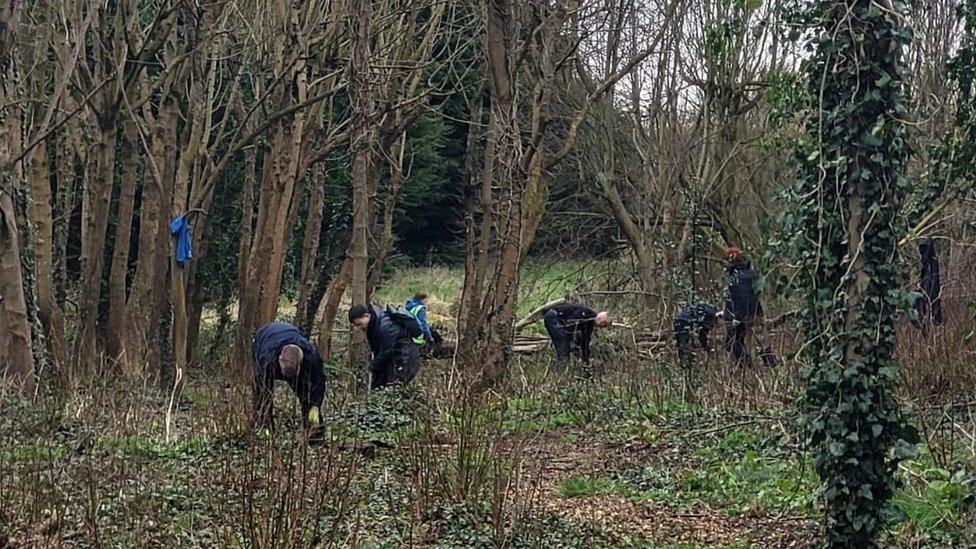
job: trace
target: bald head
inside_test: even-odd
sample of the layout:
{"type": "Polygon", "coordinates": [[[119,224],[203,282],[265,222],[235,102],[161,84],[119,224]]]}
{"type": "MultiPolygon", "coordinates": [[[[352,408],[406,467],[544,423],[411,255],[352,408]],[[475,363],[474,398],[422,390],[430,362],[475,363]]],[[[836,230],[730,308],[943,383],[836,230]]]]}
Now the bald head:
{"type": "Polygon", "coordinates": [[[301,364],[304,358],[304,352],[296,345],[290,344],[283,347],[279,355],[278,359],[282,374],[289,377],[297,375],[300,369],[301,364]]]}
{"type": "Polygon", "coordinates": [[[600,311],[596,316],[594,320],[595,327],[604,328],[608,327],[613,323],[609,315],[606,311],[600,311]]]}

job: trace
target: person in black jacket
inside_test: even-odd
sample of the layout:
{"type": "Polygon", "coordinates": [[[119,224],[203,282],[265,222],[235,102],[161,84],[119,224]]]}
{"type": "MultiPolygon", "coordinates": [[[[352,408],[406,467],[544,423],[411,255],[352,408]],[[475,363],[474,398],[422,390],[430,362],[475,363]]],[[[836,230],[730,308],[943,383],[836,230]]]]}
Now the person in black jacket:
{"type": "Polygon", "coordinates": [[[701,348],[707,351],[708,347],[708,338],[710,330],[715,326],[717,318],[717,311],[713,305],[703,302],[698,302],[692,306],[684,307],[674,319],[674,331],[679,360],[682,367],[691,368],[693,357],[693,343],[692,336],[696,335],[701,348]]]}
{"type": "Polygon", "coordinates": [[[919,242],[919,247],[921,266],[919,284],[920,297],[916,301],[916,307],[918,314],[918,320],[924,330],[928,324],[941,325],[943,321],[943,313],[941,305],[941,283],[940,266],[934,239],[930,237],[919,242]]]}
{"type": "Polygon", "coordinates": [[[372,388],[386,387],[395,383],[407,384],[418,374],[420,366],[419,346],[415,344],[406,329],[390,313],[375,306],[358,304],[351,307],[348,315],[350,324],[357,329],[364,331],[373,356],[369,366],[372,388]]]}
{"type": "Polygon", "coordinates": [[[294,326],[285,322],[271,322],[257,329],[252,337],[253,379],[253,411],[255,424],[259,427],[273,428],[273,389],[276,380],[283,380],[291,387],[301,403],[303,426],[307,429],[319,426],[325,391],[325,384],[322,360],[313,344],[294,326]]]}
{"type": "Polygon", "coordinates": [[[611,320],[607,312],[596,312],[580,304],[564,303],[552,307],[545,311],[543,318],[546,329],[555,349],[557,360],[561,362],[567,360],[574,345],[579,348],[581,359],[585,362],[589,362],[590,356],[590,342],[594,328],[604,328],[611,325],[611,320]]]}
{"type": "Polygon", "coordinates": [[[726,249],[728,281],[728,294],[723,313],[726,329],[726,340],[725,344],[735,366],[750,366],[752,362],[747,341],[752,330],[762,317],[762,308],[754,287],[755,281],[757,277],[748,260],[744,258],[740,248],[731,246],[726,249]]]}

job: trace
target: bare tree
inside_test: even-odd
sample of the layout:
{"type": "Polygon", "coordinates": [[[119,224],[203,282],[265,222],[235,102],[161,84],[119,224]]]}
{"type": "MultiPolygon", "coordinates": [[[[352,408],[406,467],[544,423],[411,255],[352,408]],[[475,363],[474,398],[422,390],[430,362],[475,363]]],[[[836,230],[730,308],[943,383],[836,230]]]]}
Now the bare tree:
{"type": "Polygon", "coordinates": [[[513,3],[502,0],[489,0],[484,7],[487,15],[484,51],[487,63],[491,104],[482,172],[481,208],[482,218],[478,233],[469,243],[469,252],[475,256],[469,263],[461,309],[468,317],[458,319],[462,327],[458,358],[465,365],[479,369],[474,378],[489,383],[505,373],[509,357],[516,304],[520,265],[530,248],[545,210],[548,194],[547,177],[575,148],[583,124],[594,106],[611,91],[615,83],[628,74],[654,51],[655,44],[633,52],[617,68],[594,82],[592,87],[569,112],[565,132],[554,129],[553,99],[558,78],[568,70],[577,54],[584,30],[580,14],[591,14],[594,20],[604,20],[609,11],[575,2],[537,2],[529,5],[530,13],[521,13],[513,3]],[[521,97],[517,78],[523,63],[531,91],[525,104],[524,116],[520,114],[521,97]]]}
{"type": "Polygon", "coordinates": [[[17,67],[8,45],[14,37],[19,15],[20,2],[7,2],[0,9],[0,105],[4,106],[0,112],[0,363],[4,364],[4,377],[9,379],[26,394],[33,394],[35,386],[32,340],[24,292],[21,264],[19,230],[14,203],[16,185],[23,177],[22,164],[9,161],[22,151],[20,109],[10,106],[16,93],[12,86],[17,80],[17,67]]]}

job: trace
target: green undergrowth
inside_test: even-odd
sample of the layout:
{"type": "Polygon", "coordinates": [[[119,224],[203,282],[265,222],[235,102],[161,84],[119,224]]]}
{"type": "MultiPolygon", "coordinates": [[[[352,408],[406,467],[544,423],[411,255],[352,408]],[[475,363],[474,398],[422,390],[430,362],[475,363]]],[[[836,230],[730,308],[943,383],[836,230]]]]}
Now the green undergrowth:
{"type": "Polygon", "coordinates": [[[892,499],[887,531],[890,540],[914,540],[917,544],[933,545],[973,544],[976,540],[976,483],[972,462],[959,461],[952,470],[935,465],[932,455],[922,450],[918,459],[902,463],[900,469],[903,484],[892,499]]]}
{"type": "MultiPolygon", "coordinates": [[[[282,383],[276,390],[276,432],[269,436],[249,432],[235,399],[228,397],[223,382],[192,377],[174,420],[174,437],[166,438],[163,391],[92,386],[71,397],[41,397],[32,403],[0,390],[0,510],[0,535],[13,545],[198,546],[306,546],[565,547],[680,547],[673,538],[643,539],[600,516],[553,512],[545,502],[617,501],[677,517],[717,516],[732,521],[820,520],[819,485],[803,449],[791,409],[742,410],[693,404],[641,381],[646,371],[554,371],[546,357],[519,365],[507,390],[468,402],[447,397],[448,364],[428,365],[414,386],[376,392],[334,384],[324,411],[326,434],[323,446],[306,447],[298,430],[297,403],[282,383]],[[370,455],[361,454],[356,444],[371,443],[370,455]],[[298,533],[283,545],[284,527],[298,533]]],[[[928,453],[902,466],[903,487],[895,496],[886,539],[890,546],[963,545],[974,538],[972,463],[961,449],[953,467],[937,467],[928,453]]],[[[756,543],[746,521],[722,545],[747,547],[756,543]]]]}

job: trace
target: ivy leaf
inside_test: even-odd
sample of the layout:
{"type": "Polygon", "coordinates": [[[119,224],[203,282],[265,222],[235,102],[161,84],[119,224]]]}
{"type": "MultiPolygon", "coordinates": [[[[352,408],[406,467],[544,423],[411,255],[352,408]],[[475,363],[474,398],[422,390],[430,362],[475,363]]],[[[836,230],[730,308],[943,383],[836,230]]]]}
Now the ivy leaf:
{"type": "Polygon", "coordinates": [[[845,447],[846,446],[839,442],[831,442],[828,446],[828,450],[831,455],[835,457],[840,457],[844,455],[845,447]]]}
{"type": "Polygon", "coordinates": [[[884,143],[869,131],[866,131],[861,135],[860,140],[861,144],[870,147],[880,147],[884,143]]]}
{"type": "Polygon", "coordinates": [[[894,456],[900,460],[907,460],[915,458],[917,455],[917,451],[914,446],[903,440],[898,440],[894,447],[894,456]]]}
{"type": "Polygon", "coordinates": [[[765,276],[760,275],[753,279],[753,289],[756,294],[761,294],[766,287],[767,281],[765,276]]]}

